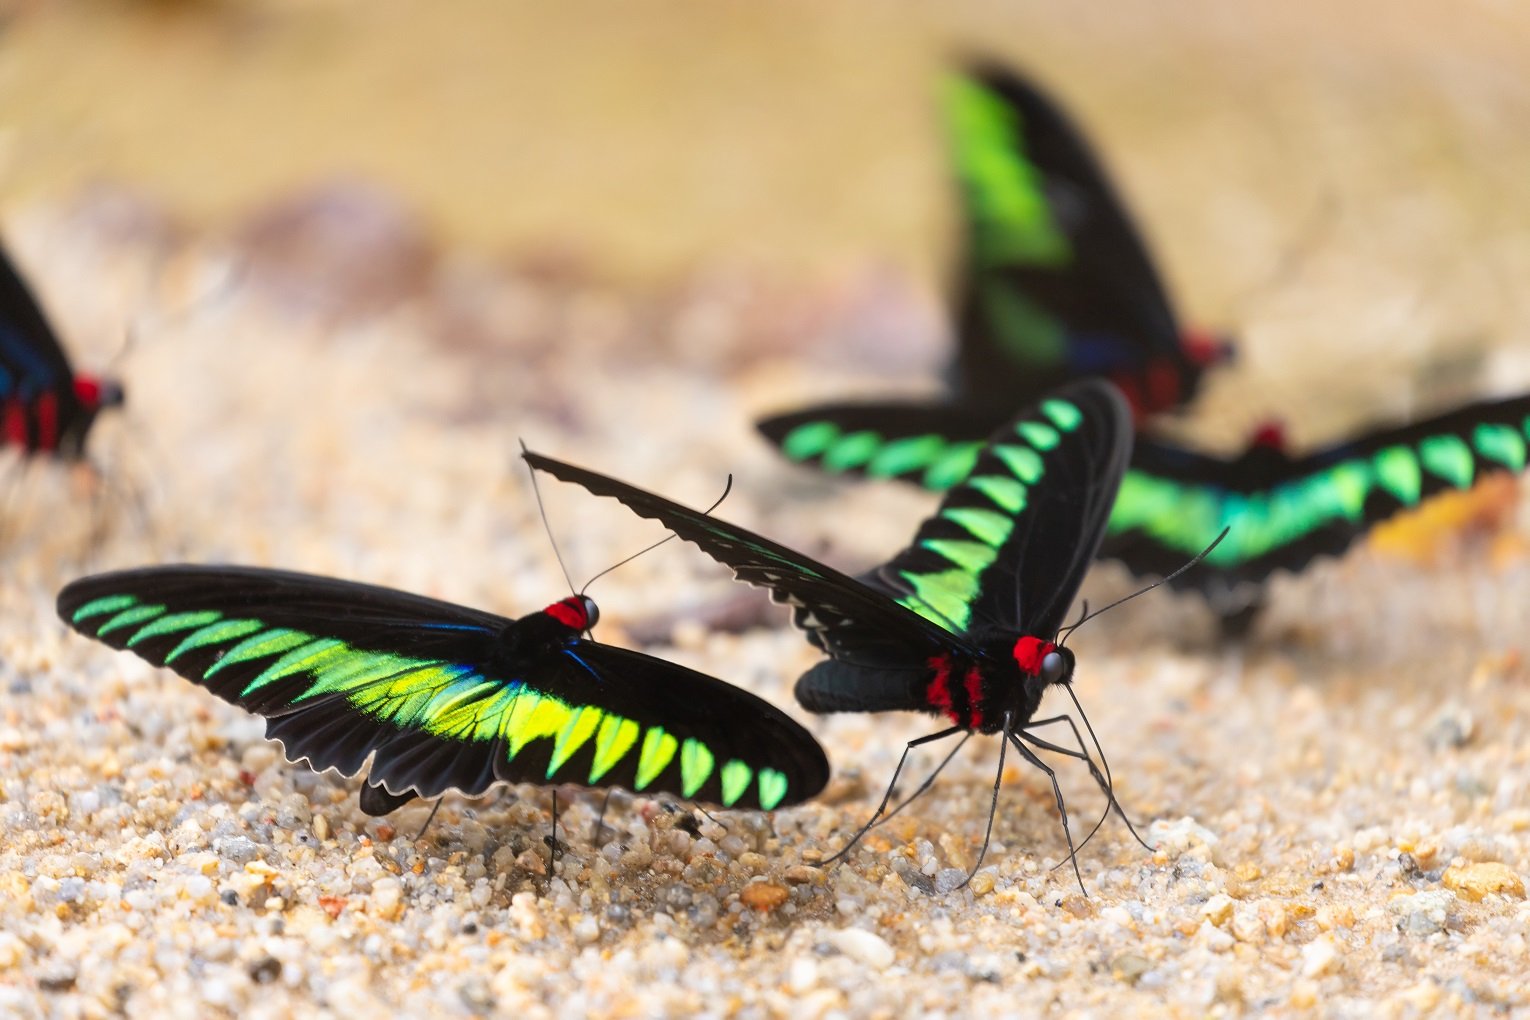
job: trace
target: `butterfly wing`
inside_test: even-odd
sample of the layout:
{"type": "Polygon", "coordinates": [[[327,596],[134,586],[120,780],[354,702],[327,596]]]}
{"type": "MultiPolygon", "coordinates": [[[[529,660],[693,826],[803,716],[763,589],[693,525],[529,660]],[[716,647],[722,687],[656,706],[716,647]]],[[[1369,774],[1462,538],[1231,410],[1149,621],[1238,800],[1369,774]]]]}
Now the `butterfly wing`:
{"type": "Polygon", "coordinates": [[[998,65],[978,63],[946,80],[943,102],[966,222],[966,262],[959,289],[959,350],[953,372],[964,401],[1007,414],[1061,383],[1083,375],[1107,375],[1130,389],[1135,402],[1151,412],[1187,400],[1199,373],[1182,348],[1176,318],[1144,244],[1089,145],[1067,116],[1035,86],[998,65]]]}
{"type": "Polygon", "coordinates": [[[1299,570],[1316,557],[1339,554],[1373,525],[1445,489],[1465,489],[1484,473],[1500,470],[1524,471],[1530,442],[1530,395],[1470,405],[1416,424],[1376,431],[1296,460],[1258,460],[1254,449],[1235,462],[1200,455],[1165,444],[1141,440],[1111,518],[1102,556],[1118,559],[1139,575],[1166,575],[1192,557],[1226,526],[1231,531],[1199,567],[1175,580],[1177,586],[1203,589],[1261,582],[1277,569],[1299,570]]]}
{"type": "Polygon", "coordinates": [[[86,577],[63,588],[57,601],[60,617],[81,632],[179,673],[226,700],[266,717],[268,737],[282,741],[290,758],[355,776],[371,757],[368,786],[383,788],[368,803],[388,811],[407,793],[430,798],[452,788],[476,795],[496,781],[624,785],[640,792],[655,790],[727,806],[771,808],[810,796],[825,784],[829,770],[821,748],[797,723],[756,697],[713,678],[655,658],[585,640],[551,646],[523,640],[523,622],[389,589],[300,574],[251,568],[176,566],[147,568],[86,577]]]}
{"type": "Polygon", "coordinates": [[[935,515],[923,522],[910,547],[875,572],[872,581],[914,611],[958,633],[998,630],[1050,638],[1055,635],[1097,550],[1131,453],[1133,439],[1131,411],[1116,388],[1104,380],[1085,380],[1060,389],[992,434],[968,476],[948,492],[935,515]]]}
{"type": "Polygon", "coordinates": [[[910,482],[932,491],[944,491],[968,476],[984,441],[996,425],[989,417],[952,405],[909,402],[826,405],[767,418],[757,423],[758,430],[794,462],[812,465],[828,473],[894,479],[910,482]]]}
{"type": "Polygon", "coordinates": [[[639,515],[658,522],[733,571],[740,581],[769,590],[775,600],[795,607],[794,621],[808,633],[809,640],[835,657],[860,662],[898,665],[922,661],[950,646],[954,637],[866,584],[755,533],[602,474],[528,451],[522,455],[533,468],[580,486],[595,495],[614,498],[639,515]]]}
{"type": "Polygon", "coordinates": [[[0,247],[0,399],[19,398],[27,401],[47,392],[66,394],[73,400],[72,372],[61,346],[40,307],[4,249],[0,247]]]}

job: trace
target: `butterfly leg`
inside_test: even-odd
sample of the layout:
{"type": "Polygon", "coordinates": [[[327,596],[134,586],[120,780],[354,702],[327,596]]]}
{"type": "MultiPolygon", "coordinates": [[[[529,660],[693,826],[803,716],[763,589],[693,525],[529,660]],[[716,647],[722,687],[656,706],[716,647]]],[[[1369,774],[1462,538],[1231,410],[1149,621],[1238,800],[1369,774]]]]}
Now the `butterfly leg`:
{"type": "MultiPolygon", "coordinates": [[[[1108,800],[1106,815],[1113,809],[1123,821],[1135,839],[1146,849],[1153,851],[1153,847],[1142,838],[1114,794],[1113,781],[1108,771],[1102,773],[1091,756],[1087,754],[1081,734],[1071,716],[1067,714],[1029,723],[1020,733],[1022,737],[1036,747],[1081,760],[1086,763],[1095,781],[1108,800]],[[1072,731],[1080,750],[1075,750],[1050,743],[1036,736],[1030,731],[1038,727],[1060,723],[1066,723],[1072,731]]],[[[1080,849],[1091,839],[1103,821],[1103,817],[1079,845],[1080,849]]]]}
{"type": "Polygon", "coordinates": [[[893,817],[929,789],[937,777],[972,736],[972,731],[967,731],[963,737],[915,791],[915,792],[900,802],[875,822],[873,827],[881,825],[893,817]]]}
{"type": "Polygon", "coordinates": [[[442,798],[438,797],[433,806],[424,823],[414,837],[414,841],[420,840],[425,834],[437,813],[442,803],[442,798]]]}
{"type": "Polygon", "coordinates": [[[590,841],[592,846],[599,847],[601,835],[604,827],[603,819],[615,789],[608,787],[602,801],[600,809],[591,834],[590,841]]]}
{"type": "Polygon", "coordinates": [[[1080,888],[1087,898],[1087,890],[1084,885],[1078,865],[1076,848],[1071,832],[1064,799],[1054,770],[1044,762],[1022,743],[1017,733],[1006,727],[1005,734],[1007,739],[1028,762],[1046,774],[1052,784],[1055,800],[1070,852],[1069,856],[1080,888]]]}
{"type": "MultiPolygon", "coordinates": [[[[994,784],[989,814],[983,843],[974,865],[958,888],[964,888],[972,879],[982,864],[991,841],[991,834],[997,811],[998,798],[1002,782],[1007,741],[1001,740],[999,762],[994,784]]],[[[1002,733],[1009,736],[1012,720],[1012,713],[1005,712],[1002,733]]]]}
{"type": "Polygon", "coordinates": [[[844,857],[880,819],[890,801],[898,779],[911,751],[918,746],[948,737],[958,732],[965,732],[962,727],[954,727],[910,741],[906,746],[895,769],[893,776],[878,807],[868,822],[857,831],[842,849],[830,857],[819,863],[819,867],[825,867],[844,857]]]}

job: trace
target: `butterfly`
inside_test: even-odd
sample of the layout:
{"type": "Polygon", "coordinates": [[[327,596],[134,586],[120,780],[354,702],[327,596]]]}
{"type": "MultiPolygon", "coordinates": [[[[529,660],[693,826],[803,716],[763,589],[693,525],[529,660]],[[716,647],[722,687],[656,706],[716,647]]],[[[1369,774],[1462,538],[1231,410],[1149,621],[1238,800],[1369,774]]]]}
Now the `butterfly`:
{"type": "MultiPolygon", "coordinates": [[[[1100,550],[1100,557],[1119,561],[1139,577],[1167,576],[1202,548],[1205,536],[1230,528],[1229,537],[1210,552],[1197,570],[1176,575],[1172,586],[1205,595],[1228,637],[1246,632],[1262,607],[1266,582],[1276,570],[1300,571],[1317,558],[1340,555],[1374,526],[1445,489],[1466,489],[1487,472],[1525,470],[1530,439],[1530,394],[1470,404],[1412,424],[1373,427],[1332,445],[1295,457],[1288,451],[1281,427],[1264,425],[1237,457],[1217,457],[1138,435],[1100,550]]],[[[843,472],[910,481],[938,491],[947,489],[969,475],[983,447],[973,420],[943,436],[937,422],[908,415],[895,426],[908,432],[881,431],[869,417],[851,423],[878,437],[878,453],[853,467],[834,457],[847,440],[832,440],[808,457],[806,444],[798,445],[797,454],[843,472]]]]}
{"type": "MultiPolygon", "coordinates": [[[[533,468],[621,502],[640,516],[654,520],[732,570],[739,580],[770,590],[772,597],[793,607],[793,620],[828,657],[799,678],[794,694],[810,712],[915,711],[940,717],[948,727],[908,745],[898,772],[912,747],[961,733],[1002,735],[996,804],[1006,744],[1051,778],[1071,850],[1074,845],[1054,773],[1035,748],[1084,760],[1114,807],[1108,781],[1084,749],[1072,750],[1045,740],[1034,731],[1071,717],[1036,718],[1045,691],[1059,686],[1071,693],[1076,658],[1064,643],[1064,619],[1100,542],[1134,441],[1130,408],[1115,387],[1102,380],[1085,380],[1061,389],[995,432],[978,453],[965,480],[951,488],[935,515],[923,522],[907,549],[858,579],[737,526],[606,476],[530,452],[524,455],[533,468]]],[[[886,796],[867,829],[887,808],[886,796]]]]}
{"type": "Polygon", "coordinates": [[[68,460],[82,459],[87,436],[101,410],[122,405],[125,396],[119,382],[74,373],[55,334],[40,307],[4,250],[0,247],[0,444],[16,447],[25,455],[50,454],[68,460]]]}
{"type": "Polygon", "coordinates": [[[944,80],[940,97],[960,194],[965,233],[964,262],[958,284],[957,349],[948,371],[950,401],[943,403],[890,402],[833,404],[770,417],[758,423],[759,430],[794,460],[819,456],[829,469],[870,465],[882,451],[874,436],[892,439],[926,435],[979,440],[1054,387],[1078,377],[1106,376],[1124,392],[1139,418],[1170,410],[1192,399],[1205,369],[1231,356],[1231,346],[1200,331],[1182,331],[1145,246],[1091,148],[1067,116],[1033,84],[994,63],[976,63],[944,80]]]}
{"type": "Polygon", "coordinates": [[[599,616],[594,600],[577,594],[517,620],[383,587],[250,566],[151,566],[87,577],[68,584],[57,596],[58,615],[75,630],[178,673],[229,702],[266,718],[266,737],[280,741],[289,760],[355,777],[371,759],[359,806],[370,815],[387,814],[415,797],[434,798],[449,790],[478,795],[497,782],[566,783],[670,794],[723,807],[768,810],[802,801],[824,788],[830,771],[823,749],[800,724],[764,701],[723,681],[657,658],[586,638],[599,616]]]}

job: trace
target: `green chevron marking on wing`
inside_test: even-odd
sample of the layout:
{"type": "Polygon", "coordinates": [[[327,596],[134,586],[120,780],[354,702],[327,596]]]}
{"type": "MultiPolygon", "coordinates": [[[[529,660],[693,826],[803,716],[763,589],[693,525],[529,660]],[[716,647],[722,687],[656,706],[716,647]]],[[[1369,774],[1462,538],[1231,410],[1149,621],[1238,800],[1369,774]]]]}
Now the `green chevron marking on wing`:
{"type": "Polygon", "coordinates": [[[781,449],[789,459],[800,461],[812,459],[821,455],[840,437],[842,431],[836,424],[826,421],[805,423],[792,430],[781,443],[781,449]]]}
{"type": "Polygon", "coordinates": [[[970,474],[983,448],[982,441],[962,441],[948,444],[945,450],[926,472],[921,480],[922,487],[937,492],[945,491],[958,484],[970,474]]]}
{"type": "Polygon", "coordinates": [[[987,265],[1014,263],[1057,266],[1066,264],[1072,257],[1071,245],[1057,226],[1043,190],[1043,176],[1025,157],[1024,127],[1015,111],[1004,99],[969,77],[954,75],[944,80],[942,100],[951,140],[954,160],[974,225],[974,245],[979,261],[987,265]]]}
{"type": "Polygon", "coordinates": [[[1527,458],[1526,440],[1510,425],[1495,423],[1485,423],[1477,426],[1473,433],[1472,444],[1483,457],[1502,465],[1515,472],[1524,470],[1527,458]]]}
{"type": "Polygon", "coordinates": [[[1470,486],[1474,473],[1474,461],[1470,449],[1464,440],[1455,435],[1445,434],[1425,438],[1418,443],[1420,459],[1425,469],[1457,488],[1466,488],[1470,486]]]}
{"type": "Polygon", "coordinates": [[[1422,472],[1417,458],[1412,450],[1400,445],[1387,448],[1376,453],[1372,459],[1378,484],[1402,504],[1411,505],[1419,501],[1422,490],[1422,472]]]}
{"type": "MultiPolygon", "coordinates": [[[[193,679],[208,685],[226,683],[221,674],[237,666],[257,672],[232,692],[241,700],[279,690],[281,700],[294,708],[327,696],[342,696],[359,715],[405,729],[420,729],[444,740],[466,743],[501,741],[511,761],[537,740],[552,743],[545,779],[556,780],[583,749],[594,746],[587,776],[566,778],[595,786],[616,767],[636,755],[634,788],[640,792],[658,780],[679,753],[684,796],[693,796],[713,775],[717,755],[703,742],[693,738],[679,739],[658,725],[646,725],[591,704],[575,704],[533,689],[524,680],[484,677],[474,665],[438,658],[418,657],[360,648],[338,639],[211,610],[169,611],[166,606],[125,594],[97,598],[76,609],[70,618],[77,628],[91,636],[129,631],[122,644],[155,661],[145,648],[156,639],[181,639],[159,662],[166,664],[195,652],[213,655],[193,679]]],[[[788,780],[783,773],[730,759],[718,773],[725,806],[734,806],[755,783],[761,806],[770,811],[788,795],[788,780]]]]}
{"type": "Polygon", "coordinates": [[[925,435],[902,438],[890,441],[874,454],[867,464],[865,470],[868,476],[878,478],[893,478],[926,469],[942,455],[948,445],[942,437],[935,435],[925,435]]]}

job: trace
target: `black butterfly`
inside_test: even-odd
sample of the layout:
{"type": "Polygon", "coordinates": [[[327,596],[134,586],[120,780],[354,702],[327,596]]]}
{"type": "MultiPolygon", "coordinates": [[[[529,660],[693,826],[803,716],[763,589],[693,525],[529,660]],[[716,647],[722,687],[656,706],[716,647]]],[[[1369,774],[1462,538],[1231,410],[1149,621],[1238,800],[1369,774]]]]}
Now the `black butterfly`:
{"type": "Polygon", "coordinates": [[[74,461],[83,457],[85,440],[100,410],[123,404],[123,390],[116,381],[75,374],[43,312],[5,252],[0,247],[0,443],[18,448],[25,455],[50,454],[74,461]]]}
{"type": "Polygon", "coordinates": [[[1132,446],[1132,413],[1117,389],[1102,380],[1088,380],[1065,387],[993,434],[963,483],[952,489],[906,550],[859,580],[743,529],[594,472],[528,452],[531,466],[623,503],[639,515],[659,522],[734,571],[739,580],[769,589],[773,597],[794,607],[794,621],[828,657],[798,680],[795,696],[810,712],[917,710],[944,718],[950,726],[908,747],[960,733],[998,734],[1052,779],[1066,831],[1067,819],[1053,772],[1031,749],[1041,748],[1084,760],[1114,806],[1107,775],[1100,774],[1087,752],[1060,747],[1037,736],[1035,729],[1071,718],[1035,719],[1044,691],[1056,685],[1072,691],[1074,654],[1062,644],[1065,615],[1102,538],[1132,446]]]}
{"type": "Polygon", "coordinates": [[[872,464],[885,441],[932,433],[948,439],[979,440],[1043,394],[1074,378],[1105,375],[1120,387],[1140,418],[1173,409],[1192,399],[1205,369],[1231,355],[1228,344],[1197,331],[1182,331],[1147,250],[1091,148],[1067,116],[1033,84],[996,64],[979,62],[943,82],[942,105],[962,201],[966,252],[958,290],[957,349],[948,373],[952,392],[949,403],[886,402],[833,404],[766,418],[757,427],[792,459],[812,459],[832,471],[872,464]]]}
{"type": "Polygon", "coordinates": [[[289,759],[354,776],[372,759],[359,804],[368,814],[385,814],[415,797],[434,798],[451,789],[476,796],[498,781],[620,786],[639,792],[662,791],[724,807],[770,809],[799,802],[823,789],[830,771],[823,750],[803,727],[763,700],[719,680],[648,655],[599,643],[583,636],[598,619],[594,601],[578,594],[516,620],[400,591],[298,573],[243,567],[163,566],[96,575],[70,583],[58,595],[57,612],[75,630],[175,671],[229,702],[265,717],[267,737],[281,741],[289,759]]]}

